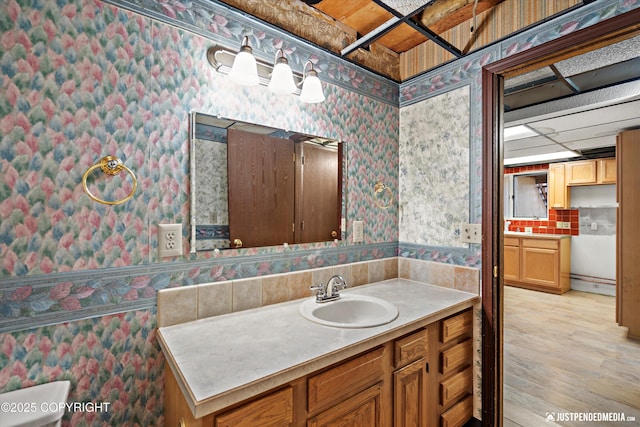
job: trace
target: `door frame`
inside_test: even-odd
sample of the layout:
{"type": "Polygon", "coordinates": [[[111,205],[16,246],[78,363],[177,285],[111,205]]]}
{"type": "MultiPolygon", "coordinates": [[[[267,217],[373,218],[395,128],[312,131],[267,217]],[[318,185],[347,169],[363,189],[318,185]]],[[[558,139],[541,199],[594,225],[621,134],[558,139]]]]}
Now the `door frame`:
{"type": "Polygon", "coordinates": [[[483,138],[482,159],[483,163],[482,180],[482,225],[483,235],[482,258],[482,406],[482,425],[487,426],[503,426],[503,284],[502,272],[504,267],[503,252],[502,204],[503,144],[501,133],[503,125],[503,80],[561,60],[599,48],[640,34],[640,9],[635,9],[546,43],[487,65],[482,69],[482,114],[483,138]]]}

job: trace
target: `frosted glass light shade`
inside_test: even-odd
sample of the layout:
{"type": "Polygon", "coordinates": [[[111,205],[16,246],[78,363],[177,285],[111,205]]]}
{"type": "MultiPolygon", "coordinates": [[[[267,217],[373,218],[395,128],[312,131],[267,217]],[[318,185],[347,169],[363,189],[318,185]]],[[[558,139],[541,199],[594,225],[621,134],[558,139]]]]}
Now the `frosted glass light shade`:
{"type": "Polygon", "coordinates": [[[301,102],[308,103],[319,103],[325,100],[320,79],[318,78],[315,70],[311,69],[304,78],[303,85],[301,90],[300,97],[301,102]]]}
{"type": "Polygon", "coordinates": [[[240,51],[236,56],[229,74],[229,78],[235,83],[246,86],[255,86],[259,84],[259,77],[258,77],[256,60],[252,53],[252,49],[248,45],[243,45],[240,51]]]}
{"type": "Polygon", "coordinates": [[[271,78],[268,87],[271,91],[277,94],[290,94],[294,92],[296,88],[293,76],[293,73],[286,58],[279,57],[273,69],[271,78]]]}

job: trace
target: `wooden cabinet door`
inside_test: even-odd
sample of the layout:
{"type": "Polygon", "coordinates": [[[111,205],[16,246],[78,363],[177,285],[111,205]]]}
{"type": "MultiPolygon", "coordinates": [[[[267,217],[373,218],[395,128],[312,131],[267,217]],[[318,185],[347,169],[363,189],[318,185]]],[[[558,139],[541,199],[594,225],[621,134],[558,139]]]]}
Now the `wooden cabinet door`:
{"type": "Polygon", "coordinates": [[[555,164],[550,164],[548,172],[548,207],[550,208],[567,209],[570,204],[570,199],[565,180],[565,163],[557,163],[555,164]]]}
{"type": "Polygon", "coordinates": [[[427,363],[426,359],[420,359],[394,373],[394,427],[427,427],[428,383],[427,363]]]}
{"type": "Polygon", "coordinates": [[[331,408],[308,420],[307,425],[309,427],[352,426],[363,426],[379,427],[383,425],[382,416],[382,384],[377,384],[331,408]]]}
{"type": "Polygon", "coordinates": [[[520,281],[520,246],[508,246],[504,245],[504,271],[503,273],[504,281],[520,281]]]}
{"type": "Polygon", "coordinates": [[[597,169],[598,178],[597,180],[598,184],[615,184],[617,177],[617,166],[615,158],[611,158],[607,159],[599,159],[597,169]]]}
{"type": "Polygon", "coordinates": [[[521,251],[522,259],[521,263],[522,267],[522,272],[521,280],[526,283],[555,288],[559,287],[559,253],[557,249],[550,249],[522,246],[521,251]]]}
{"type": "Polygon", "coordinates": [[[584,161],[577,161],[565,163],[566,185],[576,185],[595,184],[597,181],[596,164],[596,160],[586,160],[584,161]]]}

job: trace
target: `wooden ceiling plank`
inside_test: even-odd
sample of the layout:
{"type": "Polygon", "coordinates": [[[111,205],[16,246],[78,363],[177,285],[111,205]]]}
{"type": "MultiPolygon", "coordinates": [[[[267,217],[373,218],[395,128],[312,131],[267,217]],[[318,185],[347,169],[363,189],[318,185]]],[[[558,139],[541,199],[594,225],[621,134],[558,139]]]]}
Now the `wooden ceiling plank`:
{"type": "Polygon", "coordinates": [[[392,50],[397,53],[402,53],[428,40],[428,38],[408,25],[406,24],[402,24],[377,40],[378,43],[392,50]]]}
{"type": "MultiPolygon", "coordinates": [[[[426,9],[419,14],[418,21],[436,34],[440,34],[466,21],[472,19],[474,0],[434,0],[426,9]]],[[[479,0],[476,9],[476,15],[491,9],[505,0],[479,0]]]]}
{"type": "Polygon", "coordinates": [[[319,3],[312,6],[337,20],[343,22],[354,14],[372,4],[372,0],[352,0],[348,1],[340,0],[324,0],[319,3]]]}
{"type": "Polygon", "coordinates": [[[373,2],[369,2],[367,6],[362,8],[343,20],[342,22],[350,27],[355,29],[361,35],[367,34],[382,25],[394,16],[373,2]]]}

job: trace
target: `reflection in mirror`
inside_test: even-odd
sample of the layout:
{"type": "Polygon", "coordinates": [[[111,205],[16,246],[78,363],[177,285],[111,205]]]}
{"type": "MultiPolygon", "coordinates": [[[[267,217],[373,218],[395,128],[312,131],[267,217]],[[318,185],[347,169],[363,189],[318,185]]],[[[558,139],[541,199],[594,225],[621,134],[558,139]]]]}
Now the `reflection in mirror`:
{"type": "Polygon", "coordinates": [[[337,140],[314,136],[193,112],[190,116],[191,218],[192,252],[206,250],[317,242],[338,240],[342,238],[340,227],[343,205],[342,177],[343,171],[343,145],[337,140]]]}
{"type": "Polygon", "coordinates": [[[504,218],[527,218],[540,219],[547,218],[547,170],[538,172],[522,174],[504,174],[504,218]]]}

